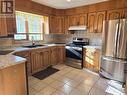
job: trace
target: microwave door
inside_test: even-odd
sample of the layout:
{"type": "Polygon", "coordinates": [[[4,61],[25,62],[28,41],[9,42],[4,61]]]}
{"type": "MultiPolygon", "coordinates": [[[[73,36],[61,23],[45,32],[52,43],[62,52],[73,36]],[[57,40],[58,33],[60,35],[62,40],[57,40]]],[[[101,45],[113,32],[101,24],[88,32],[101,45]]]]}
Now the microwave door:
{"type": "Polygon", "coordinates": [[[116,48],[117,46],[116,53],[116,57],[119,58],[123,59],[127,59],[127,20],[125,19],[121,19],[120,21],[118,34],[117,39],[118,39],[117,41],[117,45],[116,48]]]}
{"type": "Polygon", "coordinates": [[[103,40],[102,52],[103,56],[107,56],[114,57],[116,56],[117,44],[118,36],[117,38],[119,26],[119,20],[111,20],[109,21],[108,21],[105,23],[103,36],[104,37],[103,40]]]}

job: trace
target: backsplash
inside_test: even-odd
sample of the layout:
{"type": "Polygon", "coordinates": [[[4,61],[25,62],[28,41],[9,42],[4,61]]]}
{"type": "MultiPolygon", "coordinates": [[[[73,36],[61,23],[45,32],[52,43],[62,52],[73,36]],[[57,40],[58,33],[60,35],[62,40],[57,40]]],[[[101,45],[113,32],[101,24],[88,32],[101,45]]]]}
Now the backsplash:
{"type": "MultiPolygon", "coordinates": [[[[73,34],[46,34],[44,37],[44,41],[36,41],[37,44],[50,43],[71,43],[74,37],[88,38],[90,41],[90,45],[101,45],[102,43],[102,36],[101,35],[103,34],[99,33],[90,33],[82,31],[77,31],[73,34]]],[[[31,41],[14,41],[14,39],[12,38],[0,38],[0,46],[13,46],[11,45],[15,46],[19,46],[27,44],[31,44],[31,41]]]]}
{"type": "Polygon", "coordinates": [[[82,31],[77,31],[73,34],[49,34],[45,35],[44,39],[45,38],[44,42],[45,41],[49,43],[55,43],[59,42],[64,43],[71,43],[74,37],[88,38],[90,41],[90,45],[102,45],[102,33],[90,33],[82,31]]]}

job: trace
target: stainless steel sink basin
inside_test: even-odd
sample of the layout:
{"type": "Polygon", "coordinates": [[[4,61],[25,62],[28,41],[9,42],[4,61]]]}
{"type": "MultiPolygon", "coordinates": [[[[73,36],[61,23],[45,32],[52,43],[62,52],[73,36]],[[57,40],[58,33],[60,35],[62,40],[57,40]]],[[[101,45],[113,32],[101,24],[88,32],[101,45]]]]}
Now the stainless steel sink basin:
{"type": "Polygon", "coordinates": [[[6,55],[14,51],[15,50],[0,50],[0,55],[6,55]]]}
{"type": "Polygon", "coordinates": [[[33,48],[45,46],[46,45],[28,45],[26,46],[22,46],[28,48],[33,48]]]}

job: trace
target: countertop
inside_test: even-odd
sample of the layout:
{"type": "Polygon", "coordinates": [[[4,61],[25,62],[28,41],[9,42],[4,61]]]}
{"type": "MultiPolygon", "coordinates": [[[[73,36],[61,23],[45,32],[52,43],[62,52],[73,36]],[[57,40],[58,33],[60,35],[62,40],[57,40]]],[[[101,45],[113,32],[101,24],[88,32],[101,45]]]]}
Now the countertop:
{"type": "Polygon", "coordinates": [[[0,70],[8,67],[11,66],[19,64],[26,62],[26,60],[27,59],[16,56],[12,55],[8,54],[10,55],[1,55],[0,58],[0,70]]]}
{"type": "Polygon", "coordinates": [[[83,46],[83,48],[89,48],[100,49],[103,47],[101,46],[97,46],[90,45],[86,46],[83,46]]]}
{"type": "Polygon", "coordinates": [[[26,48],[22,47],[14,47],[16,46],[6,47],[0,48],[1,51],[12,50],[14,51],[6,55],[0,55],[0,69],[3,69],[8,67],[11,66],[23,63],[27,60],[24,58],[13,55],[15,52],[26,51],[36,49],[42,48],[46,48],[54,46],[64,46],[67,44],[45,44],[45,46],[42,46],[34,48],[28,48],[24,47],[26,48]]]}

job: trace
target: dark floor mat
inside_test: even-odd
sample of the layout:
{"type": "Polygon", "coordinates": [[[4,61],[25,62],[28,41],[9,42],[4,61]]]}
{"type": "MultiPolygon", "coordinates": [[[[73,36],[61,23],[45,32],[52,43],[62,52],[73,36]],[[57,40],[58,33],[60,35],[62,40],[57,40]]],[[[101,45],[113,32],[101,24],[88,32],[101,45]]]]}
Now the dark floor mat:
{"type": "Polygon", "coordinates": [[[33,75],[35,77],[41,80],[44,80],[42,79],[46,78],[51,75],[59,71],[58,69],[54,68],[51,66],[49,67],[44,70],[38,72],[33,75]]]}

